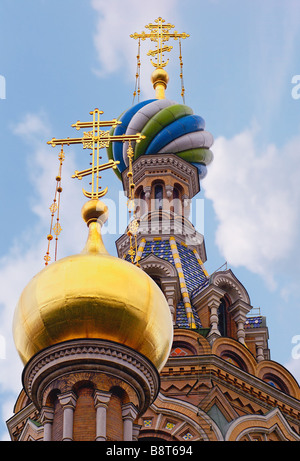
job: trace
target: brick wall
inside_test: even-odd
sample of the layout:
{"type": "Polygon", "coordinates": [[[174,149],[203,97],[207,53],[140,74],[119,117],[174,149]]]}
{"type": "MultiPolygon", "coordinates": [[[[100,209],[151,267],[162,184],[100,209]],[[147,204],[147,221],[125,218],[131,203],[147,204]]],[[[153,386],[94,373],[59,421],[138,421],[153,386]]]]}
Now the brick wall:
{"type": "Polygon", "coordinates": [[[121,407],[122,403],[121,399],[117,394],[113,394],[110,400],[107,412],[107,441],[123,441],[123,430],[122,411],[121,407]]]}
{"type": "Polygon", "coordinates": [[[94,406],[93,389],[89,387],[82,387],[77,391],[78,397],[74,413],[73,436],[73,441],[91,441],[95,440],[96,434],[96,411],[94,406]]]}
{"type": "Polygon", "coordinates": [[[62,440],[63,426],[63,409],[61,405],[58,400],[57,398],[53,403],[54,407],[54,416],[52,430],[52,440],[55,441],[60,441],[62,440]]]}

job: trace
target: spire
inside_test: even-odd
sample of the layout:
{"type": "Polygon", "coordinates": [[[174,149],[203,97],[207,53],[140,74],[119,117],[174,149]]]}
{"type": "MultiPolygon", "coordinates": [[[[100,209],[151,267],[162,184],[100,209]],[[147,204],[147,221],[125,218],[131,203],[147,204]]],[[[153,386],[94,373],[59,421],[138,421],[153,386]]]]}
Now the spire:
{"type": "Polygon", "coordinates": [[[169,41],[169,39],[179,40],[180,46],[180,58],[181,72],[180,76],[182,80],[182,67],[181,44],[180,40],[189,37],[189,35],[185,33],[179,33],[176,31],[170,32],[175,26],[169,23],[165,23],[165,20],[160,17],[153,22],[145,26],[149,31],[147,34],[144,30],[141,34],[135,32],[135,33],[129,36],[134,39],[143,40],[149,39],[153,42],[156,42],[156,49],[148,51],[147,55],[155,58],[155,63],[151,58],[150,60],[155,69],[151,76],[151,80],[156,93],[156,99],[165,99],[165,92],[169,79],[168,74],[164,68],[166,67],[170,59],[164,60],[164,53],[172,50],[173,46],[165,46],[165,42],[169,41]]]}

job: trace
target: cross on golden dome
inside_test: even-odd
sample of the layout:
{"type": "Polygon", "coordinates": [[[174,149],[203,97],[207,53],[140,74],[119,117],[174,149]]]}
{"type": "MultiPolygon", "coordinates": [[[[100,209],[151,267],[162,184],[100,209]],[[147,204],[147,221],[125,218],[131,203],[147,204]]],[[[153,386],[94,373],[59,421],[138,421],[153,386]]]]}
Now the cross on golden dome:
{"type": "MultiPolygon", "coordinates": [[[[168,73],[164,69],[170,60],[164,61],[164,52],[170,52],[173,47],[164,44],[171,39],[178,40],[179,42],[180,76],[182,89],[181,94],[184,101],[184,93],[185,91],[183,83],[183,74],[182,67],[183,69],[181,50],[181,39],[189,38],[189,34],[185,33],[179,33],[176,31],[171,31],[175,26],[169,23],[165,23],[165,20],[160,17],[153,22],[145,26],[150,32],[146,32],[136,33],[130,35],[131,38],[138,39],[137,72],[136,77],[137,79],[136,86],[139,81],[140,65],[140,40],[150,39],[152,42],[156,42],[156,50],[150,50],[147,55],[157,58],[155,63],[151,58],[150,60],[155,69],[151,77],[154,89],[156,90],[156,99],[165,99],[165,92],[169,79],[168,73]]],[[[134,94],[139,93],[140,91],[139,87],[137,92],[135,90],[134,94]]]]}
{"type": "Polygon", "coordinates": [[[171,51],[172,46],[164,46],[164,43],[171,38],[175,40],[182,39],[189,37],[189,35],[185,33],[179,33],[176,31],[170,32],[175,26],[169,23],[165,23],[165,20],[160,17],[153,22],[145,26],[149,31],[149,33],[143,32],[139,34],[135,32],[134,34],[130,35],[131,38],[144,40],[148,38],[152,41],[156,43],[156,50],[150,50],[147,54],[157,58],[155,63],[151,60],[152,65],[157,68],[163,68],[168,64],[169,60],[165,62],[163,60],[163,53],[171,51]]]}
{"type": "Polygon", "coordinates": [[[116,119],[105,121],[100,120],[100,116],[104,113],[97,108],[89,114],[93,116],[93,120],[89,122],[82,122],[78,121],[71,126],[79,130],[82,128],[92,128],[92,131],[83,131],[83,137],[58,139],[54,138],[50,141],[47,142],[54,147],[58,145],[82,144],[84,149],[88,148],[93,150],[91,153],[92,157],[91,168],[80,171],[75,171],[72,178],[82,179],[82,177],[90,175],[92,176],[91,184],[91,193],[83,189],[83,193],[87,198],[94,199],[98,199],[106,194],[108,189],[107,186],[104,190],[100,190],[99,179],[101,179],[99,173],[104,170],[111,168],[116,168],[119,162],[111,160],[105,164],[100,164],[100,158],[99,154],[101,148],[108,147],[110,142],[114,141],[118,141],[122,142],[134,140],[138,142],[144,137],[139,133],[132,135],[110,135],[109,131],[101,130],[102,127],[114,127],[122,123],[116,119]]]}

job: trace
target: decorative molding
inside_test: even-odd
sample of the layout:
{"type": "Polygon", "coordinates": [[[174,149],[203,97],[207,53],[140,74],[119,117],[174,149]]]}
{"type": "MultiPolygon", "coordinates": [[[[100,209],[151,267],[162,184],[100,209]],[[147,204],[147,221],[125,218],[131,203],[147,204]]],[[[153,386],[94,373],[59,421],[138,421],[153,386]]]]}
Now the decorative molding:
{"type": "MultiPolygon", "coordinates": [[[[199,422],[199,416],[207,425],[212,427],[218,441],[219,440],[224,440],[220,430],[217,425],[206,413],[196,406],[189,402],[173,398],[163,394],[160,392],[157,398],[150,408],[153,411],[157,414],[163,416],[172,416],[178,420],[178,419],[194,429],[198,436],[193,439],[194,441],[201,439],[207,442],[209,439],[202,426],[199,422]]],[[[162,431],[161,425],[163,418],[161,417],[154,429],[156,431],[162,431]]],[[[143,436],[143,427],[140,433],[141,439],[143,436]]],[[[177,431],[177,425],[174,428],[175,434],[177,431]]],[[[176,435],[177,440],[179,440],[177,433],[176,435]]]]}
{"type": "Polygon", "coordinates": [[[150,274],[154,273],[163,277],[176,277],[177,279],[177,272],[175,268],[172,264],[165,260],[161,258],[160,258],[153,254],[149,254],[143,259],[139,263],[142,269],[146,272],[150,274]]]}
{"type": "Polygon", "coordinates": [[[279,431],[280,436],[283,441],[300,441],[299,435],[294,431],[292,429],[286,419],[278,408],[275,408],[263,416],[255,414],[242,416],[235,420],[230,424],[225,437],[225,441],[233,440],[238,441],[251,432],[259,432],[267,435],[271,433],[275,430],[279,431]],[[240,425],[241,431],[237,434],[236,434],[240,425]],[[234,432],[235,436],[231,438],[234,432]]]}
{"type": "MultiPolygon", "coordinates": [[[[203,372],[204,376],[207,372],[215,383],[225,384],[228,389],[245,396],[246,394],[248,399],[269,410],[275,406],[284,408],[283,412],[288,420],[292,420],[300,411],[300,403],[297,397],[289,395],[271,386],[267,383],[263,381],[260,377],[250,374],[218,356],[214,354],[210,355],[190,357],[170,357],[164,369],[164,377],[166,377],[168,369],[172,368],[172,376],[176,376],[176,369],[180,370],[180,367],[191,368],[195,368],[200,377],[203,372]],[[292,416],[290,410],[292,407],[294,410],[294,416],[292,416]]],[[[256,366],[262,367],[263,361],[256,366]]],[[[238,347],[244,347],[237,342],[238,347]]],[[[245,354],[247,350],[245,347],[245,354]]]]}
{"type": "Polygon", "coordinates": [[[228,293],[231,298],[232,303],[238,300],[241,300],[246,303],[250,305],[250,299],[248,294],[245,288],[241,283],[235,276],[230,269],[226,271],[215,272],[211,277],[211,284],[215,285],[223,290],[228,293]]]}
{"type": "Polygon", "coordinates": [[[44,391],[53,380],[68,374],[80,371],[91,371],[94,373],[106,373],[110,375],[115,376],[127,383],[136,390],[139,396],[140,403],[139,412],[144,411],[147,407],[155,398],[158,392],[160,383],[159,379],[159,375],[153,364],[145,357],[130,348],[111,341],[96,339],[78,339],[57,344],[42,351],[32,358],[25,367],[23,374],[23,383],[25,391],[37,407],[41,409],[44,391]]]}
{"type": "MultiPolygon", "coordinates": [[[[151,155],[144,155],[138,158],[133,164],[133,175],[136,186],[146,177],[144,176],[155,175],[170,175],[170,168],[174,176],[186,183],[189,188],[190,196],[191,197],[195,196],[200,190],[199,177],[197,168],[174,154],[155,154],[151,155]],[[147,173],[144,171],[147,169],[147,173]]],[[[124,190],[128,193],[127,168],[122,174],[124,190]]]]}
{"type": "MultiPolygon", "coordinates": [[[[146,214],[141,218],[140,225],[137,234],[138,245],[143,237],[148,241],[151,241],[157,237],[165,239],[169,239],[170,236],[174,236],[179,242],[185,241],[183,242],[192,249],[195,248],[199,254],[202,261],[205,262],[207,258],[204,240],[204,236],[198,232],[190,221],[186,218],[182,221],[183,217],[178,215],[172,217],[170,214],[170,219],[158,220],[160,219],[152,219],[158,212],[154,211],[146,214]]],[[[118,255],[121,259],[128,251],[130,246],[130,240],[127,234],[127,228],[125,233],[116,240],[116,244],[118,255]]]]}
{"type": "Polygon", "coordinates": [[[15,434],[16,432],[20,432],[21,427],[23,431],[23,428],[26,423],[26,421],[30,420],[30,418],[38,418],[38,412],[34,404],[35,403],[30,402],[30,403],[16,413],[6,422],[8,430],[12,440],[14,440],[15,434]]]}

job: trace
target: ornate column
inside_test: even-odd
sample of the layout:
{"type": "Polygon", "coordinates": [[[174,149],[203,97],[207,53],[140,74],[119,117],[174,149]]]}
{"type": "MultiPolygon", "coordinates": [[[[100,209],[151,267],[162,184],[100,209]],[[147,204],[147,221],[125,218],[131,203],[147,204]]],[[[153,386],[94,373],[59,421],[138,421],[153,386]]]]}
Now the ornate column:
{"type": "Polygon", "coordinates": [[[208,334],[207,339],[211,345],[217,338],[221,336],[220,332],[218,328],[219,319],[218,314],[218,309],[220,305],[221,299],[224,295],[224,291],[214,285],[210,285],[202,291],[194,300],[194,304],[200,317],[202,312],[206,312],[208,309],[209,315],[209,322],[210,330],[208,334]]]}
{"type": "Polygon", "coordinates": [[[62,441],[73,441],[73,427],[74,411],[76,404],[76,395],[71,391],[67,393],[58,396],[60,403],[63,408],[63,432],[62,441]]]}
{"type": "Polygon", "coordinates": [[[167,277],[161,279],[161,287],[169,306],[173,321],[174,325],[176,321],[176,310],[177,300],[179,296],[179,292],[178,281],[177,277],[167,277]]]}
{"type": "Polygon", "coordinates": [[[132,440],[134,441],[138,441],[138,437],[142,426],[137,424],[133,424],[133,435],[132,440]]]}
{"type": "Polygon", "coordinates": [[[133,422],[136,418],[138,412],[135,406],[131,403],[127,403],[122,406],[123,429],[123,440],[126,441],[132,441],[133,439],[133,422]]]}
{"type": "Polygon", "coordinates": [[[151,186],[144,186],[143,188],[143,192],[144,190],[146,200],[149,200],[150,198],[151,190],[151,186]]]}
{"type": "Polygon", "coordinates": [[[208,304],[208,306],[210,310],[210,331],[208,335],[210,342],[213,342],[216,338],[220,336],[220,332],[218,328],[218,313],[219,301],[217,302],[214,300],[208,304]]]}
{"type": "Polygon", "coordinates": [[[237,327],[237,339],[240,343],[245,344],[245,326],[246,316],[251,309],[251,306],[247,304],[243,301],[241,300],[237,300],[236,302],[232,304],[229,309],[229,313],[231,313],[232,317],[236,323],[237,327]]]}
{"type": "Polygon", "coordinates": [[[216,287],[212,287],[207,301],[207,305],[209,309],[210,313],[210,331],[208,335],[208,339],[211,344],[219,337],[221,336],[218,326],[219,320],[218,314],[218,310],[223,294],[219,289],[216,289],[216,287]]]}
{"type": "Polygon", "coordinates": [[[165,187],[166,195],[168,198],[169,199],[173,197],[173,189],[174,189],[172,185],[166,185],[165,187]]]}
{"type": "Polygon", "coordinates": [[[40,413],[41,419],[41,423],[43,424],[44,430],[44,436],[43,440],[46,441],[51,441],[52,439],[52,427],[54,415],[54,408],[50,407],[43,407],[41,410],[41,415],[40,413]]]}
{"type": "Polygon", "coordinates": [[[106,420],[108,404],[111,397],[111,393],[99,390],[95,390],[94,395],[94,399],[96,411],[96,436],[95,441],[106,441],[106,420]]]}
{"type": "Polygon", "coordinates": [[[183,194],[182,199],[182,213],[184,217],[188,218],[190,214],[190,212],[191,200],[187,194],[183,194]]]}
{"type": "MultiPolygon", "coordinates": [[[[263,360],[268,359],[268,355],[266,353],[266,357],[265,354],[266,350],[268,350],[267,339],[268,341],[268,334],[266,330],[265,329],[261,331],[258,333],[256,329],[254,329],[255,333],[255,337],[254,338],[256,345],[256,356],[257,362],[259,362],[263,360]]],[[[248,330],[247,333],[248,335],[248,330]]]]}
{"type": "Polygon", "coordinates": [[[264,352],[263,344],[261,343],[257,343],[256,352],[256,356],[257,362],[259,362],[263,360],[264,360],[264,355],[263,350],[264,352]]]}

